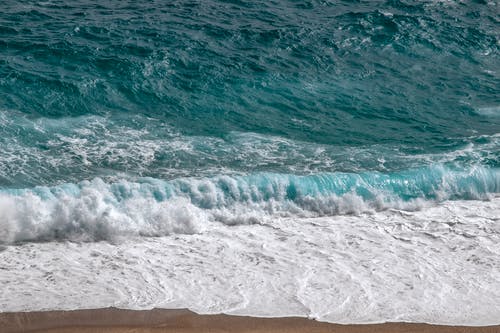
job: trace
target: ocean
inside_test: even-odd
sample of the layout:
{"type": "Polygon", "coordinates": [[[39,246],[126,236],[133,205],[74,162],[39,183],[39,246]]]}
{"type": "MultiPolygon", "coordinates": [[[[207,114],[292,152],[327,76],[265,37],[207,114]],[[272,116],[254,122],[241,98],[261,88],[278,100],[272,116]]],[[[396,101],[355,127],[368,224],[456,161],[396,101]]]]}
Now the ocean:
{"type": "Polygon", "coordinates": [[[500,324],[500,305],[500,7],[497,1],[411,1],[243,0],[117,1],[72,0],[24,1],[3,0],[0,6],[0,286],[0,312],[115,307],[134,309],[188,308],[199,313],[223,313],[262,316],[301,316],[337,323],[363,323],[398,321],[475,325],[500,324]]]}

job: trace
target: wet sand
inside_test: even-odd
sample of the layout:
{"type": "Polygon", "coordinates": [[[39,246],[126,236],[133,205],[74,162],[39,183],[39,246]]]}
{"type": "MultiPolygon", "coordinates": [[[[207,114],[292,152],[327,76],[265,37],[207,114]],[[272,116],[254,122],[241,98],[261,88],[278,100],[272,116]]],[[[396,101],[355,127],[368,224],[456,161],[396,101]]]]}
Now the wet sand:
{"type": "Polygon", "coordinates": [[[286,318],[261,318],[241,316],[219,315],[199,315],[187,310],[169,310],[157,309],[146,311],[123,310],[112,308],[89,310],[63,311],[0,313],[0,332],[5,333],[33,332],[82,333],[92,333],[103,332],[116,333],[120,332],[139,333],[181,332],[185,333],[204,332],[216,333],[223,332],[264,332],[275,333],[303,332],[320,333],[326,332],[349,333],[412,333],[416,332],[441,333],[500,333],[500,326],[474,327],[447,326],[406,323],[392,323],[368,325],[343,325],[320,322],[303,318],[290,317],[286,318]]]}

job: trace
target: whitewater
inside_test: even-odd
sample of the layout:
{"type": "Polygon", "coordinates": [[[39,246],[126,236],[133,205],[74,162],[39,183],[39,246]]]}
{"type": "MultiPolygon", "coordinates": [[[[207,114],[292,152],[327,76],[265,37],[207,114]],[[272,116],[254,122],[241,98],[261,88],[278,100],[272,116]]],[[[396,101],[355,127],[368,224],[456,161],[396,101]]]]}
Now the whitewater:
{"type": "MultiPolygon", "coordinates": [[[[187,308],[200,313],[223,313],[262,316],[301,316],[338,323],[369,323],[391,321],[403,321],[461,325],[485,325],[498,323],[500,270],[498,256],[500,249],[500,198],[487,201],[448,201],[423,211],[411,212],[394,209],[385,211],[331,217],[301,218],[278,217],[266,222],[228,226],[222,223],[204,224],[204,230],[189,230],[195,234],[176,234],[169,237],[137,237],[95,242],[43,242],[3,247],[1,252],[0,281],[2,285],[1,308],[6,311],[101,308],[110,306],[133,309],[170,308],[187,308]]],[[[174,215],[184,227],[191,220],[202,222],[199,216],[185,211],[186,206],[180,206],[174,215]]]]}

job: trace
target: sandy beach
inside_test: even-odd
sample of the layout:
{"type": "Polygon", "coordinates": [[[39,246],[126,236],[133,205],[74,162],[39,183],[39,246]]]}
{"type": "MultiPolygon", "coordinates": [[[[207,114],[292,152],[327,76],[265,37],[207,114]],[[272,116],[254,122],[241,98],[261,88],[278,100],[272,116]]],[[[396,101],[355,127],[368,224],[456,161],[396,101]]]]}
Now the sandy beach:
{"type": "Polygon", "coordinates": [[[170,310],[156,309],[148,311],[137,311],[109,308],[90,310],[62,311],[0,313],[0,325],[2,333],[39,332],[53,332],[64,333],[68,332],[85,333],[110,332],[110,333],[121,332],[138,333],[155,332],[209,332],[213,333],[222,332],[312,332],[320,333],[325,332],[351,333],[355,332],[364,333],[411,333],[415,332],[444,333],[492,333],[500,332],[500,326],[474,327],[448,326],[407,323],[392,323],[368,325],[345,325],[333,324],[302,318],[291,317],[287,318],[264,318],[224,315],[199,315],[187,310],[170,310]]]}

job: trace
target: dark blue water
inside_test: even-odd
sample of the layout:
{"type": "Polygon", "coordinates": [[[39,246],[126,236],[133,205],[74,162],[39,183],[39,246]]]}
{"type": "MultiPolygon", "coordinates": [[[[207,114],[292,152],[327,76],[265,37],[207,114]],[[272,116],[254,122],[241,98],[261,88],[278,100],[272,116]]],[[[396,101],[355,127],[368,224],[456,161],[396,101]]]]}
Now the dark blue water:
{"type": "MultiPolygon", "coordinates": [[[[235,200],[216,200],[218,207],[275,200],[294,203],[351,193],[379,208],[384,206],[373,198],[382,195],[382,202],[401,200],[477,199],[500,192],[500,8],[495,1],[143,1],[3,1],[0,6],[0,188],[8,199],[30,193],[40,199],[40,185],[46,190],[66,193],[65,188],[84,188],[97,181],[114,194],[108,200],[124,201],[112,185],[124,182],[133,187],[153,180],[177,189],[179,183],[188,182],[186,189],[173,191],[205,210],[197,194],[200,179],[214,186],[211,191],[235,200]],[[228,176],[244,187],[234,192],[217,180],[228,176]],[[247,193],[248,179],[253,179],[255,195],[233,197],[235,193],[247,193]],[[279,184],[279,195],[267,196],[270,184],[279,184]]],[[[160,202],[172,198],[149,190],[142,193],[160,202]]],[[[71,196],[85,199],[83,192],[70,190],[71,196]]]]}

